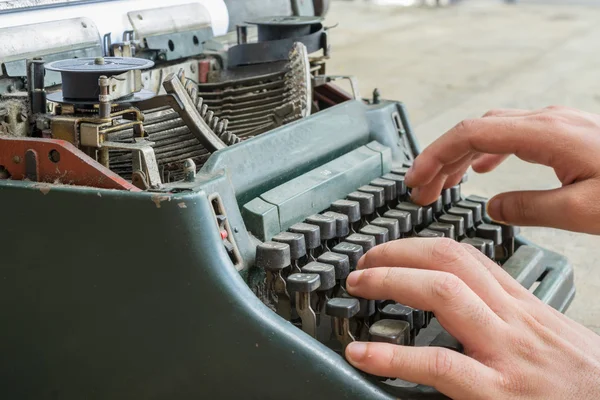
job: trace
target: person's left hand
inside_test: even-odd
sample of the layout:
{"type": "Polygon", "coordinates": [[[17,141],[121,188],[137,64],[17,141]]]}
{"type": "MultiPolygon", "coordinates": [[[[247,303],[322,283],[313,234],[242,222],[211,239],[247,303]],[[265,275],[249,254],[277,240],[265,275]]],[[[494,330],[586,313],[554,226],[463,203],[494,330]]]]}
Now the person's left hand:
{"type": "Polygon", "coordinates": [[[448,239],[411,238],[386,243],[371,250],[360,260],[357,271],[351,273],[347,279],[347,290],[351,295],[369,299],[390,299],[421,310],[433,311],[440,324],[464,346],[465,354],[443,348],[400,346],[383,343],[351,343],[346,350],[346,359],[356,367],[375,376],[394,377],[408,381],[434,387],[449,397],[460,399],[600,399],[600,337],[543,303],[511,277],[504,270],[473,247],[448,239]]]}

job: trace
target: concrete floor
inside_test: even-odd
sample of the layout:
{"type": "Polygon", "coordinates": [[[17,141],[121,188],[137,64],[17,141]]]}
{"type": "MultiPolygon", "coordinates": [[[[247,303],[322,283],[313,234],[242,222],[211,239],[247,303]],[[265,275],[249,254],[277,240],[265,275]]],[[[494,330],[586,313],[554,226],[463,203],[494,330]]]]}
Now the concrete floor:
{"type": "MultiPolygon", "coordinates": [[[[536,108],[552,105],[564,105],[600,113],[600,7],[523,4],[516,6],[505,5],[500,1],[476,0],[449,8],[433,9],[375,6],[363,1],[334,1],[326,22],[330,26],[339,23],[338,27],[331,30],[332,58],[328,68],[330,74],[351,74],[358,77],[363,96],[378,87],[384,98],[400,100],[407,105],[413,125],[422,146],[426,146],[462,119],[480,116],[489,109],[501,107],[536,108]]],[[[596,265],[600,259],[600,238],[550,229],[525,228],[524,236],[545,247],[566,255],[575,267],[577,295],[566,315],[600,333],[600,266],[596,265]]],[[[525,189],[546,189],[559,186],[553,171],[543,167],[530,165],[512,157],[494,173],[486,175],[472,174],[464,192],[491,196],[503,191],[525,189]]]]}

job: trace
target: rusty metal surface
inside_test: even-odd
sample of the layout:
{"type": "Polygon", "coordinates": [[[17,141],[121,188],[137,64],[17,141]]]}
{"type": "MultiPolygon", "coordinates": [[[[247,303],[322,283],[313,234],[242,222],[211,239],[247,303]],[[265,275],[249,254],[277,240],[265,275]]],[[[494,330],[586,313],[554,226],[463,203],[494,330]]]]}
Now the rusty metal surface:
{"type": "Polygon", "coordinates": [[[10,175],[10,179],[17,180],[30,179],[33,175],[37,176],[38,181],[43,182],[121,190],[136,191],[140,190],[130,183],[86,155],[69,142],[55,139],[23,138],[0,137],[0,169],[7,171],[10,175]]]}

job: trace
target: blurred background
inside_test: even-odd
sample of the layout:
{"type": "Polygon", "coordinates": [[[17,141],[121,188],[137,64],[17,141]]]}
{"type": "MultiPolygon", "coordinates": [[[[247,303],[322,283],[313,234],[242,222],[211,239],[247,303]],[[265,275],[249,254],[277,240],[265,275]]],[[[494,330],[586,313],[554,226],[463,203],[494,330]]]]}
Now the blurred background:
{"type": "MultiPolygon", "coordinates": [[[[326,25],[336,27],[331,30],[332,57],[328,64],[329,74],[348,74],[357,76],[363,97],[378,88],[384,98],[403,101],[407,106],[415,131],[423,148],[463,119],[481,116],[491,108],[539,108],[551,105],[564,105],[600,114],[600,0],[523,0],[512,2],[497,0],[464,0],[444,6],[402,6],[414,2],[406,0],[333,0],[326,18],[326,25]]],[[[523,230],[525,236],[540,245],[566,255],[575,267],[577,294],[567,314],[600,334],[600,238],[556,230],[529,228],[523,230]]],[[[470,174],[470,181],[465,185],[464,192],[492,196],[503,191],[526,189],[545,189],[558,187],[559,183],[553,172],[547,168],[524,163],[513,157],[492,173],[483,175],[470,174]]]]}

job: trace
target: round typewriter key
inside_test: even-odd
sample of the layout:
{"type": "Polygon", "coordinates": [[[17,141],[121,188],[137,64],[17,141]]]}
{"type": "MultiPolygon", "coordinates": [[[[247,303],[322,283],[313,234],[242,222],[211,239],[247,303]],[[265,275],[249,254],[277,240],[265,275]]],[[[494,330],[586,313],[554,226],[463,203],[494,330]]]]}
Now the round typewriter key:
{"type": "Polygon", "coordinates": [[[408,345],[410,341],[410,326],[408,322],[399,320],[383,319],[374,323],[369,329],[370,341],[388,343],[398,345],[408,345]]]}
{"type": "Polygon", "coordinates": [[[335,278],[335,270],[333,265],[316,262],[312,262],[302,267],[302,273],[309,274],[315,274],[319,275],[320,281],[320,285],[317,291],[325,291],[330,289],[334,287],[336,283],[335,278]]]}
{"type": "Polygon", "coordinates": [[[423,207],[417,205],[409,202],[400,202],[395,209],[408,212],[411,214],[411,219],[413,226],[417,226],[423,224],[423,207]]]}
{"type": "Polygon", "coordinates": [[[348,319],[354,317],[359,310],[359,301],[354,298],[334,298],[329,300],[326,305],[326,314],[333,317],[342,318],[346,318],[348,319]]]}
{"type": "Polygon", "coordinates": [[[349,257],[345,254],[341,254],[333,252],[327,252],[322,254],[318,257],[317,261],[321,263],[328,264],[333,266],[335,270],[335,277],[337,280],[346,279],[349,274],[350,270],[350,264],[349,257]]]}
{"type": "Polygon", "coordinates": [[[461,189],[460,185],[457,185],[450,188],[451,195],[451,199],[453,203],[455,203],[461,200],[461,189]]]}
{"type": "Polygon", "coordinates": [[[316,290],[320,287],[320,276],[316,274],[296,273],[291,275],[287,279],[287,287],[290,291],[297,292],[308,293],[312,292],[316,290]]]}
{"type": "Polygon", "coordinates": [[[468,229],[472,229],[474,227],[473,212],[469,209],[467,209],[459,207],[452,207],[446,212],[449,214],[459,216],[464,218],[465,223],[465,227],[468,231],[468,229]]]}
{"type": "Polygon", "coordinates": [[[266,242],[258,245],[256,251],[256,264],[257,266],[266,270],[280,270],[290,265],[290,246],[284,243],[270,242],[266,242]]]}
{"type": "Polygon", "coordinates": [[[476,203],[465,200],[464,200],[457,203],[456,206],[464,209],[468,209],[472,211],[473,215],[473,219],[475,224],[479,224],[482,220],[482,216],[483,212],[481,203],[476,203]]]}
{"type": "Polygon", "coordinates": [[[382,187],[378,187],[369,185],[366,185],[359,188],[358,189],[359,192],[373,194],[374,197],[375,207],[379,208],[385,205],[384,189],[382,187]]]}
{"type": "Polygon", "coordinates": [[[351,270],[354,270],[356,267],[358,262],[363,255],[363,247],[357,244],[345,242],[341,242],[332,249],[332,252],[342,254],[348,256],[351,270]]]}
{"type": "Polygon", "coordinates": [[[388,232],[388,240],[395,240],[399,238],[400,234],[399,223],[397,219],[384,217],[380,217],[373,220],[370,224],[376,226],[386,229],[388,232]]]}
{"type": "Polygon", "coordinates": [[[296,260],[306,255],[305,239],[303,234],[290,232],[281,232],[273,237],[272,240],[276,242],[288,244],[290,248],[290,255],[291,259],[296,260]]]}
{"type": "Polygon", "coordinates": [[[395,200],[397,197],[397,191],[396,184],[394,181],[378,178],[370,182],[370,186],[381,187],[384,189],[384,201],[389,202],[395,200]]]}
{"type": "Polygon", "coordinates": [[[399,168],[395,168],[391,170],[392,173],[400,175],[405,176],[408,171],[409,167],[403,167],[399,168]]]}
{"type": "Polygon", "coordinates": [[[445,189],[441,192],[442,202],[444,207],[448,206],[452,204],[452,200],[451,189],[447,188],[449,189],[445,189]]]}
{"type": "Polygon", "coordinates": [[[331,211],[329,211],[322,214],[328,217],[334,218],[336,222],[336,237],[341,238],[348,236],[350,232],[349,223],[349,219],[347,215],[331,211]]]}
{"type": "Polygon", "coordinates": [[[389,173],[382,176],[382,179],[394,181],[396,183],[397,197],[404,196],[407,192],[407,188],[405,182],[405,178],[404,176],[392,173],[389,173]]]}
{"type": "Polygon", "coordinates": [[[502,244],[502,227],[497,225],[487,224],[480,224],[476,230],[476,236],[484,239],[488,239],[492,240],[495,245],[499,245],[502,244]]]}
{"type": "Polygon", "coordinates": [[[481,239],[475,238],[466,238],[461,241],[461,243],[467,244],[471,245],[483,253],[486,254],[486,246],[485,242],[481,239]]]}
{"type": "Polygon", "coordinates": [[[346,196],[350,200],[358,202],[360,205],[360,213],[363,215],[370,215],[374,213],[375,209],[375,199],[374,195],[370,193],[356,192],[351,193],[346,196]]]}
{"type": "Polygon", "coordinates": [[[429,205],[429,207],[431,207],[434,213],[437,214],[443,211],[443,209],[442,196],[439,196],[435,202],[429,205]]]}
{"type": "Polygon", "coordinates": [[[407,211],[393,210],[389,210],[384,213],[384,218],[396,219],[399,224],[399,233],[405,233],[412,231],[412,223],[411,214],[407,211]]]}
{"type": "Polygon", "coordinates": [[[334,218],[322,215],[316,214],[306,218],[306,223],[319,226],[320,230],[320,240],[327,240],[332,239],[336,237],[336,223],[334,218]]]}
{"type": "Polygon", "coordinates": [[[361,246],[363,250],[364,254],[376,245],[376,240],[374,236],[362,234],[352,234],[345,239],[346,242],[356,244],[361,246]]]}
{"type": "Polygon", "coordinates": [[[436,231],[429,229],[422,229],[417,235],[418,237],[425,238],[437,238],[444,237],[444,235],[442,232],[436,231]]]}
{"type": "Polygon", "coordinates": [[[359,221],[361,217],[360,205],[358,202],[349,200],[338,200],[331,204],[331,210],[345,215],[347,216],[350,223],[353,223],[359,221]]]}
{"type": "Polygon", "coordinates": [[[465,236],[465,229],[464,218],[459,216],[448,214],[444,214],[438,218],[438,221],[442,223],[452,224],[454,226],[454,230],[457,237],[465,236]]]}
{"type": "Polygon", "coordinates": [[[376,225],[370,224],[360,229],[360,233],[364,235],[372,235],[375,239],[376,245],[383,244],[389,240],[389,233],[387,229],[376,225]]]}
{"type": "Polygon", "coordinates": [[[435,231],[437,231],[443,233],[443,236],[455,240],[455,236],[454,225],[445,223],[435,222],[428,226],[428,229],[435,231]]]}
{"type": "Polygon", "coordinates": [[[291,226],[288,230],[295,233],[299,233],[304,235],[307,249],[312,249],[317,248],[320,244],[320,230],[319,226],[310,224],[302,223],[298,223],[291,226]]]}

